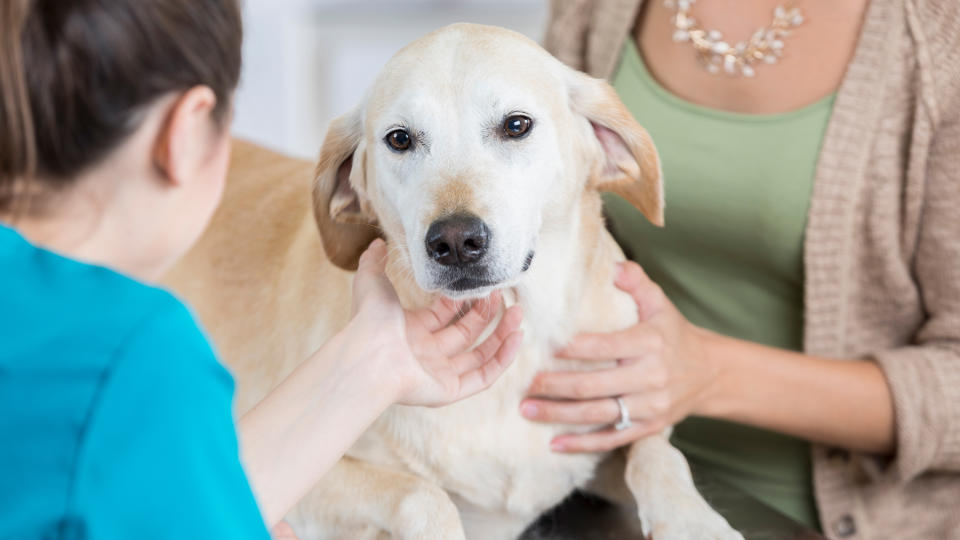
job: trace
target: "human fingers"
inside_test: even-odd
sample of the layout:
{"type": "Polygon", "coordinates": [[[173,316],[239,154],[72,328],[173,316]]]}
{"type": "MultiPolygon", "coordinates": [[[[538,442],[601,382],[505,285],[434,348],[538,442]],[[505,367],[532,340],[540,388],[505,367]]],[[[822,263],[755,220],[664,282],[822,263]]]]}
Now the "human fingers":
{"type": "Polygon", "coordinates": [[[467,305],[465,301],[454,300],[444,296],[439,296],[429,307],[413,311],[409,313],[409,317],[415,322],[420,325],[427,331],[431,333],[447,326],[456,317],[461,314],[464,308],[467,305]]]}
{"type": "MultiPolygon", "coordinates": [[[[620,409],[615,396],[576,401],[529,398],[523,400],[520,407],[521,415],[535,422],[592,425],[612,424],[620,420],[620,409]]],[[[621,396],[632,420],[654,420],[669,414],[670,402],[668,394],[663,390],[647,394],[633,394],[621,396]]]]}
{"type": "Polygon", "coordinates": [[[396,301],[396,295],[391,284],[385,275],[386,255],[386,243],[380,238],[374,240],[363,253],[358,263],[358,268],[353,281],[352,311],[355,315],[360,309],[361,304],[367,299],[372,298],[379,300],[385,300],[396,301]]]}
{"type": "Polygon", "coordinates": [[[365,273],[382,274],[385,268],[387,251],[386,250],[386,244],[382,238],[376,238],[361,255],[358,264],[357,273],[365,273]]]}
{"type": "Polygon", "coordinates": [[[477,339],[499,312],[502,302],[502,298],[499,293],[495,292],[488,298],[474,303],[466,313],[455,322],[433,333],[438,350],[445,355],[453,355],[463,351],[475,343],[477,339]]]}
{"type": "Polygon", "coordinates": [[[641,323],[622,330],[606,333],[579,333],[564,347],[555,352],[556,356],[563,358],[572,358],[584,360],[613,360],[621,358],[642,356],[654,352],[658,352],[662,345],[662,339],[654,328],[641,323]]]}
{"type": "Polygon", "coordinates": [[[589,371],[564,371],[542,372],[535,377],[528,390],[529,396],[552,399],[586,400],[616,396],[631,393],[643,388],[643,381],[639,379],[633,364],[589,371]]]}
{"type": "Polygon", "coordinates": [[[666,298],[660,287],[650,279],[639,265],[632,261],[619,263],[615,276],[615,282],[616,286],[631,296],[638,307],[638,314],[641,320],[645,320],[660,311],[667,302],[666,298]]]}
{"type": "Polygon", "coordinates": [[[274,540],[298,540],[294,530],[288,523],[282,521],[271,529],[271,538],[274,540]]]}
{"type": "Polygon", "coordinates": [[[512,362],[522,341],[523,335],[522,331],[518,330],[508,335],[494,354],[486,361],[472,369],[460,375],[459,380],[459,388],[458,395],[451,401],[456,401],[473,395],[487,388],[494,383],[512,362]]]}
{"type": "Polygon", "coordinates": [[[568,453],[605,452],[631,443],[639,439],[662,431],[665,426],[661,421],[640,421],[634,422],[632,426],[622,430],[617,430],[613,427],[583,434],[566,434],[555,437],[550,444],[552,450],[556,452],[568,453]]]}
{"type": "Polygon", "coordinates": [[[490,360],[498,351],[506,339],[518,329],[522,320],[522,308],[517,304],[507,309],[494,331],[480,344],[470,351],[455,356],[452,360],[453,368],[461,373],[474,368],[490,360]]]}
{"type": "Polygon", "coordinates": [[[537,422],[552,423],[598,425],[611,423],[619,419],[619,408],[614,398],[606,397],[592,400],[564,401],[530,398],[525,399],[521,402],[520,409],[521,414],[526,418],[537,422]]]}

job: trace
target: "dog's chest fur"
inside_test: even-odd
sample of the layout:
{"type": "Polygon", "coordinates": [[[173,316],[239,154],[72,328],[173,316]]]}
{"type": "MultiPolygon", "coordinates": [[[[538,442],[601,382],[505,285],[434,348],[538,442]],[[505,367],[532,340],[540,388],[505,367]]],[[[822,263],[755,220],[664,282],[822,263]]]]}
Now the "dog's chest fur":
{"type": "MultiPolygon", "coordinates": [[[[524,308],[524,344],[507,372],[487,391],[456,404],[438,409],[394,406],[379,419],[349,453],[362,460],[402,469],[436,483],[452,494],[459,506],[500,516],[511,515],[526,523],[564,498],[568,493],[590,480],[601,454],[561,454],[550,451],[550,440],[560,433],[592,428],[535,423],[520,416],[519,405],[535,375],[540,371],[608,368],[602,363],[555,359],[553,351],[577,331],[608,331],[622,328],[636,321],[636,308],[631,299],[612,285],[612,262],[621,255],[605,231],[589,251],[601,250],[604,256],[597,258],[610,270],[598,273],[583,261],[569,265],[583,255],[570,247],[548,255],[557,265],[532,269],[524,283],[533,283],[504,295],[507,302],[518,301],[524,308]]],[[[543,250],[557,251],[547,244],[543,250]]]]}
{"type": "Polygon", "coordinates": [[[542,361],[547,354],[546,348],[525,346],[509,371],[491,388],[482,394],[454,405],[438,409],[396,406],[390,409],[351,451],[351,455],[372,462],[399,467],[431,481],[481,508],[516,515],[534,515],[546,509],[573,489],[589,481],[598,459],[597,455],[567,455],[552,453],[549,448],[550,439],[564,430],[561,426],[532,423],[520,415],[518,406],[535,372],[533,366],[557,370],[561,362],[542,361]]]}

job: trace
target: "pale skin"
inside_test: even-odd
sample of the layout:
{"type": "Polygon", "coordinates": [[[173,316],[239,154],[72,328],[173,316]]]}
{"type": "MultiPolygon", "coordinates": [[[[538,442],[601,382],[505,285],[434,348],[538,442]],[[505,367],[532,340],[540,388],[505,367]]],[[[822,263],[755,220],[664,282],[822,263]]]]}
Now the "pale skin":
{"type": "MultiPolygon", "coordinates": [[[[520,408],[521,414],[534,421],[598,425],[598,430],[582,435],[560,435],[550,443],[559,452],[591,452],[611,449],[660,431],[692,414],[735,421],[817,442],[863,452],[887,455],[895,451],[894,414],[890,390],[880,367],[868,360],[836,360],[777,349],[715,334],[689,323],[635,263],[626,263],[618,270],[617,285],[635,299],[640,321],[633,327],[610,334],[580,334],[558,355],[585,359],[618,360],[618,367],[587,373],[542,372],[534,380],[520,408]],[[620,432],[606,427],[620,416],[614,397],[623,395],[635,426],[620,432]]],[[[769,114],[793,110],[821,99],[837,90],[854,51],[867,0],[849,2],[799,1],[807,22],[786,40],[786,54],[779,64],[758,66],[755,79],[713,76],[697,63],[689,44],[673,42],[669,10],[658,0],[649,0],[638,18],[635,37],[648,68],[663,86],[686,100],[717,109],[756,114],[769,114]]],[[[716,0],[695,3],[693,15],[707,27],[719,30],[733,43],[751,34],[756,27],[767,25],[778,0],[765,0],[747,3],[716,0]]]]}
{"type": "MultiPolygon", "coordinates": [[[[363,254],[354,284],[352,318],[348,326],[302,363],[289,377],[239,421],[241,457],[267,525],[276,526],[276,537],[292,538],[292,531],[279,521],[340,457],[376,417],[392,404],[439,406],[462,399],[489,387],[511,362],[521,341],[519,306],[506,309],[494,332],[480,345],[470,348],[503,306],[499,293],[470,305],[443,299],[420,311],[404,311],[384,271],[387,247],[379,239],[363,254]]],[[[211,115],[217,100],[210,88],[199,86],[179,94],[166,96],[149,106],[141,125],[108,156],[73,181],[70,188],[60,193],[44,193],[28,214],[0,217],[1,221],[12,222],[23,235],[36,244],[80,260],[109,267],[147,282],[155,281],[197,240],[219,203],[225,183],[230,149],[228,125],[216,125],[211,115]]]]}

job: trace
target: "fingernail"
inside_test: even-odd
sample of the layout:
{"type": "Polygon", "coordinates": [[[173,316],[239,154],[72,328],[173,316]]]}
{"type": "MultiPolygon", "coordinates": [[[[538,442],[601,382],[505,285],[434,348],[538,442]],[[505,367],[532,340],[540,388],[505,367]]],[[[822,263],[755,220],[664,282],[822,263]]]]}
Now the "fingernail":
{"type": "Polygon", "coordinates": [[[521,406],[521,414],[528,418],[534,418],[538,412],[538,408],[535,404],[531,403],[523,403],[521,406]]]}
{"type": "Polygon", "coordinates": [[[556,440],[555,440],[550,443],[550,447],[552,451],[563,451],[567,448],[563,442],[564,441],[556,440]]]}

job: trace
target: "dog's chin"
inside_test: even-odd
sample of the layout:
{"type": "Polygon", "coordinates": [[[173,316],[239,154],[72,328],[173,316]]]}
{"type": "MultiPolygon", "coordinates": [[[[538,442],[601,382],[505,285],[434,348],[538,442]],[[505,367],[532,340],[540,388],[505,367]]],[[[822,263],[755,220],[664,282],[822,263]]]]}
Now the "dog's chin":
{"type": "Polygon", "coordinates": [[[423,290],[432,293],[438,293],[455,300],[464,300],[484,298],[496,290],[510,288],[516,286],[530,267],[535,252],[529,251],[520,263],[519,268],[507,273],[497,272],[491,272],[489,267],[480,266],[472,270],[466,269],[456,269],[432,268],[427,273],[429,277],[424,281],[428,283],[420,283],[423,290]]]}
{"type": "Polygon", "coordinates": [[[511,288],[517,285],[530,266],[533,258],[533,250],[524,259],[520,268],[507,277],[494,279],[487,275],[472,275],[468,273],[452,276],[434,288],[433,292],[438,292],[451,299],[458,300],[484,298],[495,290],[511,288]]]}
{"type": "Polygon", "coordinates": [[[468,288],[461,288],[463,285],[452,286],[440,288],[437,292],[448,298],[455,300],[468,300],[484,298],[488,296],[494,291],[498,289],[504,288],[501,284],[497,284],[481,285],[468,288]]]}

